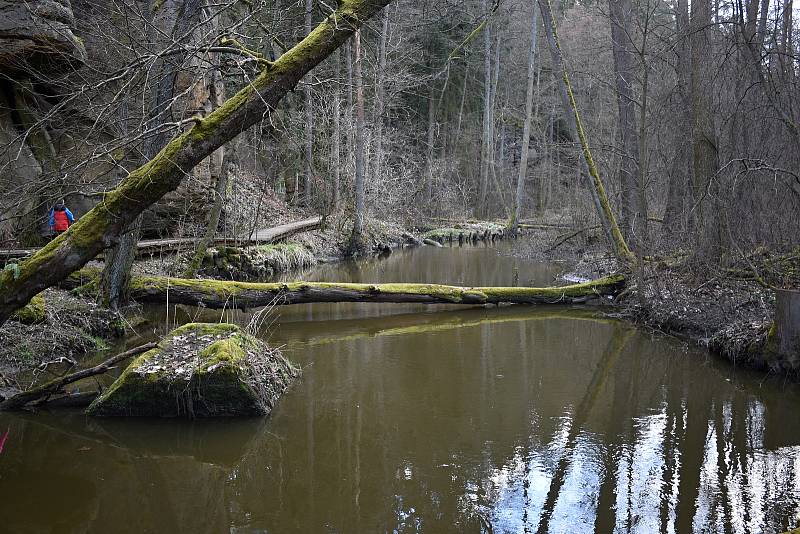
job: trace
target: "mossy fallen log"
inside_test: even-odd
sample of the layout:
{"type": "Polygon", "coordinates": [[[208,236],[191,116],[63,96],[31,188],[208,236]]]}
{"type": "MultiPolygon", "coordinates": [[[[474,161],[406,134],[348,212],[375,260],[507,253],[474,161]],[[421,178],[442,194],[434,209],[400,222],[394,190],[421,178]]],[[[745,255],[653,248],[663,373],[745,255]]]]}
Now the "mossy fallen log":
{"type": "Polygon", "coordinates": [[[40,293],[32,298],[30,302],[22,308],[16,311],[11,317],[11,319],[27,325],[31,325],[44,322],[46,318],[45,299],[42,293],[40,293]]]}
{"type": "Polygon", "coordinates": [[[319,282],[261,283],[156,277],[135,277],[131,284],[131,297],[140,302],[169,302],[173,304],[201,305],[211,308],[255,308],[276,304],[280,305],[325,302],[357,302],[479,305],[484,304],[529,304],[582,303],[604,296],[614,296],[624,288],[625,278],[621,275],[614,275],[589,282],[558,287],[464,287],[433,284],[401,283],[376,284],[319,282]]]}

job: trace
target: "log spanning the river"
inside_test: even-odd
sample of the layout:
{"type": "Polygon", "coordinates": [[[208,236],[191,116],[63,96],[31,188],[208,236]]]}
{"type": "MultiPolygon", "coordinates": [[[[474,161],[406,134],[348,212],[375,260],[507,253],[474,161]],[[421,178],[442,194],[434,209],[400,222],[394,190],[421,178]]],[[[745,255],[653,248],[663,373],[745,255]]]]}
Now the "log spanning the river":
{"type": "Polygon", "coordinates": [[[604,296],[615,296],[623,287],[626,279],[621,275],[614,275],[589,282],[558,287],[463,287],[433,284],[401,283],[375,284],[318,282],[262,283],[157,277],[135,277],[131,283],[131,297],[140,302],[167,302],[175,304],[200,305],[211,308],[237,308],[244,309],[275,305],[328,302],[356,302],[478,305],[485,304],[559,304],[582,303],[604,296]]]}

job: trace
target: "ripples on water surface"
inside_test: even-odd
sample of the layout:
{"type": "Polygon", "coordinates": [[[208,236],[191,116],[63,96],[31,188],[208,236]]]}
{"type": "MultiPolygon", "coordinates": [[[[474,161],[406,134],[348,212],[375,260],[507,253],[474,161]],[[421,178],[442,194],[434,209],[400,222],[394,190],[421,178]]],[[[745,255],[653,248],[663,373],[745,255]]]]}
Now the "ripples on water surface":
{"type": "MultiPolygon", "coordinates": [[[[800,522],[800,394],[798,387],[738,370],[672,340],[653,337],[622,323],[601,319],[583,310],[558,307],[481,309],[363,304],[320,304],[284,308],[264,326],[264,334],[304,368],[304,377],[286,394],[270,418],[227,421],[104,420],[86,418],[78,412],[0,415],[0,435],[8,428],[9,436],[0,458],[0,531],[5,532],[567,532],[775,532],[800,522]]],[[[500,256],[494,249],[468,248],[455,251],[427,247],[395,254],[385,260],[318,267],[305,278],[345,281],[406,281],[493,285],[550,283],[558,268],[500,256]]],[[[179,322],[198,312],[178,309],[179,322]]],[[[207,311],[201,318],[214,321],[219,316],[207,311]]],[[[238,313],[237,320],[247,322],[252,316],[238,313]]]]}

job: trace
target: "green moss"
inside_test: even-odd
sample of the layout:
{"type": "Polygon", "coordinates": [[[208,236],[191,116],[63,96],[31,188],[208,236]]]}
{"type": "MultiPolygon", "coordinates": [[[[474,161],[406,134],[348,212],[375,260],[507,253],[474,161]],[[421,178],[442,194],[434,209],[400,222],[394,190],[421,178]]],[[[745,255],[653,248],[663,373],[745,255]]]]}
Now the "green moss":
{"type": "Polygon", "coordinates": [[[44,322],[46,319],[45,298],[41,293],[33,297],[27,305],[17,311],[12,315],[12,319],[22,323],[30,325],[44,322]]]}
{"type": "MultiPolygon", "coordinates": [[[[271,407],[266,405],[251,385],[246,348],[259,342],[243,333],[238,326],[229,324],[190,323],[175,329],[159,343],[158,347],[137,358],[108,389],[88,408],[88,413],[95,415],[205,416],[232,415],[254,415],[267,413],[271,407]],[[197,367],[181,374],[176,369],[167,369],[164,353],[170,355],[173,343],[188,343],[195,347],[200,343],[197,367]]],[[[273,402],[289,382],[285,380],[270,386],[274,394],[273,402]]],[[[285,366],[291,371],[291,367],[280,355],[274,355],[272,365],[285,366]]],[[[262,376],[257,380],[267,380],[262,376]]]]}
{"type": "Polygon", "coordinates": [[[238,365],[244,361],[246,354],[243,346],[244,338],[238,334],[232,337],[214,342],[200,353],[202,363],[197,372],[203,373],[221,364],[238,365]]]}
{"type": "MultiPolygon", "coordinates": [[[[20,264],[20,276],[16,278],[9,272],[0,273],[0,289],[11,306],[16,298],[21,306],[35,289],[58,280],[59,274],[50,274],[50,265],[63,264],[65,256],[73,268],[85,262],[111,243],[112,238],[118,235],[119,225],[177,187],[184,175],[180,165],[193,164],[191,158],[215,148],[204,142],[238,111],[253,100],[256,93],[265,100],[267,108],[276,105],[280,99],[309,69],[348,37],[354,28],[379,10],[386,3],[361,0],[347,0],[299,43],[280,57],[271,68],[264,70],[250,83],[190,129],[174,138],[152,159],[129,174],[116,189],[105,194],[102,201],[74,224],[70,229],[20,264]],[[55,258],[56,251],[62,251],[63,257],[55,258]],[[42,273],[47,273],[42,281],[30,279],[42,278],[42,273]]],[[[263,104],[258,102],[251,116],[260,115],[263,104]]],[[[158,9],[160,0],[156,0],[152,9],[158,9]]]]}

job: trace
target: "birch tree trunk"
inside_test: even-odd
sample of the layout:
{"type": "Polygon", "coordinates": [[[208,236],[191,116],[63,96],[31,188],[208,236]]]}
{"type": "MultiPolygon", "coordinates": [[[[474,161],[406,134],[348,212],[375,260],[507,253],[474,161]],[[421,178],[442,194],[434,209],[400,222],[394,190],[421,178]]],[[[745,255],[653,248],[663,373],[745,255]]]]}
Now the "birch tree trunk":
{"type": "Polygon", "coordinates": [[[538,28],[538,16],[536,4],[532,4],[531,41],[528,59],[527,84],[526,93],[525,115],[518,177],[517,178],[515,200],[511,223],[512,234],[517,234],[525,182],[527,174],[531,126],[533,111],[534,81],[536,76],[535,63],[538,28]]]}
{"type": "Polygon", "coordinates": [[[356,30],[354,37],[355,55],[354,69],[356,120],[355,151],[354,212],[354,223],[352,232],[350,249],[353,254],[363,248],[363,228],[365,213],[365,132],[364,92],[363,87],[361,37],[360,30],[356,30]]]}
{"type": "Polygon", "coordinates": [[[300,79],[338,48],[360,26],[392,0],[345,0],[304,39],[274,62],[264,63],[262,71],[222,106],[204,118],[195,118],[193,126],[173,139],[151,160],[130,172],[117,188],[105,194],[102,201],[56,239],[18,264],[17,269],[0,272],[0,325],[42,290],[59,282],[83,266],[100,252],[116,244],[125,230],[143,211],[166,194],[179,186],[186,173],[217,149],[260,120],[266,112],[275,108],[283,97],[296,86],[300,79]]]}

